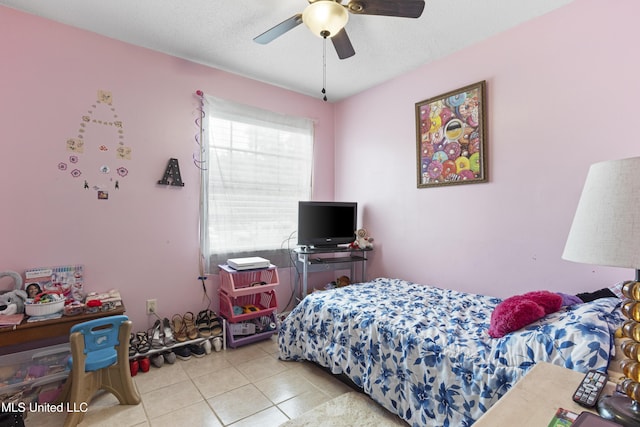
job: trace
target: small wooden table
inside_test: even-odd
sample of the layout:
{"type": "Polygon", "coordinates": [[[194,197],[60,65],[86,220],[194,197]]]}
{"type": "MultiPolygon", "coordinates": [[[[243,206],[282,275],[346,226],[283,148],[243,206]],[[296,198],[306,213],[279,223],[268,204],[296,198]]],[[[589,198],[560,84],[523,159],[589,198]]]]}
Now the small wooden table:
{"type": "MultiPolygon", "coordinates": [[[[563,408],[578,414],[587,409],[572,401],[572,396],[585,374],[545,362],[539,362],[475,423],[473,427],[515,426],[522,427],[536,427],[547,426],[554,416],[558,408],[563,408]]],[[[615,384],[608,382],[601,395],[612,394],[615,389],[615,384]]],[[[597,413],[596,409],[589,412],[597,413]]]]}
{"type": "Polygon", "coordinates": [[[0,354],[6,354],[5,347],[28,343],[35,341],[43,340],[66,336],[68,342],[68,337],[72,326],[76,324],[95,319],[115,315],[122,315],[125,311],[125,307],[123,303],[121,306],[109,311],[86,314],[81,314],[73,316],[65,316],[55,319],[32,322],[27,322],[26,318],[19,325],[0,328],[0,354]]]}

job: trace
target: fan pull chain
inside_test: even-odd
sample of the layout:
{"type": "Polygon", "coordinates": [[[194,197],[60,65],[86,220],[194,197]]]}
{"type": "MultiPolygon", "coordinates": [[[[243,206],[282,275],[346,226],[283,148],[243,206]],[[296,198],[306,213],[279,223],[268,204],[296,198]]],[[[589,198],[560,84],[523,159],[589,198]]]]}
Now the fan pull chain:
{"type": "Polygon", "coordinates": [[[323,100],[326,102],[327,101],[326,90],[326,44],[327,36],[326,31],[323,31],[323,84],[322,92],[323,96],[323,100]]]}

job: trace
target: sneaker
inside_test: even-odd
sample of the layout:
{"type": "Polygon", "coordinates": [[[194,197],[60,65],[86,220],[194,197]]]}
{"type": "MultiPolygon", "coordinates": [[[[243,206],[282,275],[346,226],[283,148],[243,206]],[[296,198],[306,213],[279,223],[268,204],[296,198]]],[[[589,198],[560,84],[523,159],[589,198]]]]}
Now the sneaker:
{"type": "Polygon", "coordinates": [[[213,349],[217,352],[221,351],[221,350],[223,346],[223,341],[221,337],[214,337],[212,341],[213,349]]]}
{"type": "Polygon", "coordinates": [[[164,364],[164,358],[162,354],[155,354],[151,356],[151,364],[157,368],[159,368],[163,366],[164,364]]]}
{"type": "Polygon", "coordinates": [[[204,350],[207,355],[211,353],[212,349],[212,345],[210,340],[205,340],[201,345],[201,346],[204,350]]]}
{"type": "Polygon", "coordinates": [[[193,356],[197,357],[201,357],[205,356],[206,353],[204,348],[200,345],[196,344],[190,344],[186,346],[193,356]]]}
{"type": "Polygon", "coordinates": [[[176,357],[182,360],[189,360],[191,357],[191,352],[189,348],[189,346],[185,345],[184,346],[180,346],[175,348],[173,348],[173,352],[175,353],[176,357]]]}
{"type": "Polygon", "coordinates": [[[163,355],[165,363],[170,364],[174,364],[176,359],[176,356],[174,352],[170,351],[163,353],[163,355]]]}

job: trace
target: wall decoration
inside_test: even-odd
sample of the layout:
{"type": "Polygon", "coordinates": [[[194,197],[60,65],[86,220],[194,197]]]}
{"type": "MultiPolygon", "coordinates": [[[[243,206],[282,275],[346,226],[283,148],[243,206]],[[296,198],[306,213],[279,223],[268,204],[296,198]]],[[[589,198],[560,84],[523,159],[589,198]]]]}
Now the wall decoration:
{"type": "Polygon", "coordinates": [[[164,185],[179,186],[184,186],[184,183],[182,181],[179,168],[178,159],[172,158],[169,161],[162,179],[158,181],[158,184],[164,185]]]}
{"type": "Polygon", "coordinates": [[[420,102],[415,104],[417,163],[417,188],[425,188],[439,186],[487,182],[486,124],[485,115],[485,80],[420,102]]]}
{"type": "Polygon", "coordinates": [[[207,151],[203,144],[203,135],[204,131],[203,126],[203,120],[205,116],[204,105],[204,93],[200,90],[196,90],[195,94],[198,98],[197,118],[195,119],[195,123],[198,129],[198,132],[195,136],[195,141],[198,146],[198,153],[193,153],[193,161],[195,166],[202,170],[206,170],[206,159],[207,151]]]}
{"type": "Polygon", "coordinates": [[[120,188],[122,178],[128,175],[129,169],[123,165],[132,159],[132,148],[125,144],[125,138],[123,121],[119,118],[113,105],[113,96],[111,92],[106,90],[97,90],[97,100],[81,115],[77,135],[69,138],[65,141],[66,151],[70,153],[65,160],[58,162],[57,169],[75,178],[83,177],[82,189],[92,189],[98,193],[98,199],[108,200],[108,188],[120,188]],[[69,169],[69,163],[73,165],[73,169],[69,169]]]}
{"type": "Polygon", "coordinates": [[[131,160],[131,153],[132,149],[129,147],[121,146],[116,149],[116,155],[117,159],[131,160]]]}
{"type": "Polygon", "coordinates": [[[83,153],[84,142],[81,140],[77,138],[69,138],[67,141],[67,150],[72,151],[72,152],[83,153]]]}

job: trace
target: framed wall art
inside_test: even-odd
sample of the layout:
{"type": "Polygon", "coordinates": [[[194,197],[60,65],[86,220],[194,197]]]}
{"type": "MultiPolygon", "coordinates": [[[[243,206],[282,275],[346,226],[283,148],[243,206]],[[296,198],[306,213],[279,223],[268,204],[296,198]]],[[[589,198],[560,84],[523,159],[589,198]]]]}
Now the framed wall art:
{"type": "Polygon", "coordinates": [[[417,151],[417,188],[425,188],[439,186],[487,182],[486,124],[485,115],[485,80],[420,102],[415,103],[417,151]]]}

